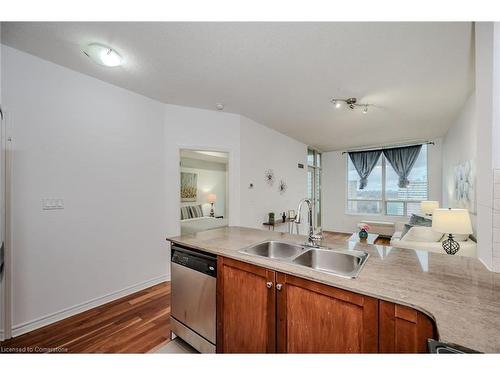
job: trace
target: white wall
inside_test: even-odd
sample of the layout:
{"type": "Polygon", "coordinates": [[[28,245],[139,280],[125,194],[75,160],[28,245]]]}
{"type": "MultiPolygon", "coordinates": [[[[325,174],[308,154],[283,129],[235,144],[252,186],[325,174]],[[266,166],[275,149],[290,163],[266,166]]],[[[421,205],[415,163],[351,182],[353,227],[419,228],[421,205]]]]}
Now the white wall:
{"type": "Polygon", "coordinates": [[[493,268],[492,258],[493,194],[493,141],[493,86],[494,78],[493,74],[494,60],[494,24],[490,22],[475,22],[475,75],[477,126],[477,174],[476,178],[477,182],[477,224],[478,257],[489,269],[493,268]]]}
{"type": "Polygon", "coordinates": [[[163,104],[10,48],[3,46],[3,55],[5,106],[11,119],[14,152],[13,179],[13,248],[14,252],[13,323],[17,334],[58,319],[140,287],[169,278],[169,251],[165,237],[179,234],[179,149],[184,147],[229,152],[230,224],[239,224],[239,168],[240,117],[236,115],[163,104]],[[65,210],[43,211],[41,205],[42,198],[64,198],[65,210]]]}
{"type": "Polygon", "coordinates": [[[181,157],[181,172],[193,173],[197,174],[197,202],[181,202],[180,206],[189,206],[201,204],[203,209],[204,215],[208,216],[210,212],[211,206],[208,202],[208,194],[216,194],[217,199],[214,205],[214,210],[215,216],[222,216],[227,217],[226,208],[227,204],[226,200],[227,196],[226,192],[228,183],[226,165],[225,163],[219,163],[208,161],[181,157]]]}
{"type": "MultiPolygon", "coordinates": [[[[263,228],[262,223],[266,221],[268,212],[275,212],[277,220],[281,212],[291,210],[296,210],[298,202],[307,195],[307,169],[298,169],[298,162],[306,165],[307,149],[306,145],[242,116],[241,121],[241,225],[250,227],[263,228]],[[265,181],[264,174],[267,169],[273,169],[275,176],[274,186],[269,186],[265,181]],[[287,187],[286,193],[282,194],[278,190],[280,179],[285,180],[287,187]],[[250,189],[249,184],[253,183],[254,187],[250,189]]],[[[287,230],[286,226],[275,229],[287,230]]]]}
{"type": "Polygon", "coordinates": [[[12,208],[13,232],[13,326],[19,332],[38,320],[84,303],[152,281],[157,282],[169,276],[167,245],[165,241],[166,214],[164,153],[164,106],[160,103],[37,58],[5,46],[2,55],[4,67],[3,91],[5,108],[9,116],[13,146],[12,208]],[[64,198],[65,210],[42,210],[42,198],[64,198]]]}
{"type": "MultiPolygon", "coordinates": [[[[454,170],[456,166],[468,160],[473,160],[477,167],[477,133],[476,112],[475,108],[476,104],[476,100],[475,93],[472,93],[465,103],[462,109],[446,134],[443,138],[442,149],[443,174],[442,207],[450,207],[454,208],[456,204],[454,200],[454,170]]],[[[471,220],[476,233],[476,213],[471,213],[471,220]]]]}
{"type": "Polygon", "coordinates": [[[229,224],[259,227],[267,212],[295,209],[299,199],[306,195],[306,171],[297,168],[297,163],[305,163],[307,146],[236,114],[204,110],[160,103],[2,45],[3,92],[5,108],[9,116],[14,149],[12,186],[13,254],[13,321],[16,335],[60,319],[148,285],[169,278],[169,250],[164,237],[180,234],[179,193],[180,149],[197,149],[223,151],[229,154],[228,170],[229,224]],[[271,190],[264,189],[264,170],[273,167],[278,178],[284,177],[289,188],[284,195],[279,195],[277,182],[271,190]],[[42,211],[42,198],[63,198],[66,206],[63,210],[42,211]],[[255,182],[256,190],[247,191],[248,182],[255,182]],[[243,156],[240,163],[240,142],[243,156]]]}
{"type": "MultiPolygon", "coordinates": [[[[493,80],[493,93],[491,102],[492,110],[492,118],[491,143],[493,175],[489,177],[493,180],[493,200],[492,209],[493,213],[492,218],[492,236],[491,269],[496,272],[500,272],[500,22],[495,22],[493,26],[493,80]]],[[[487,251],[483,251],[485,259],[489,259],[487,251]]]]}
{"type": "Polygon", "coordinates": [[[165,168],[167,184],[166,188],[167,208],[176,207],[173,211],[168,210],[165,232],[168,236],[180,234],[180,212],[179,207],[180,185],[179,173],[180,149],[187,149],[228,152],[229,156],[228,169],[229,186],[228,190],[229,202],[228,213],[229,225],[239,225],[240,221],[240,119],[239,115],[171,105],[165,105],[165,135],[164,139],[165,149],[165,168]]]}
{"type": "MultiPolygon", "coordinates": [[[[346,213],[347,186],[346,181],[346,176],[347,154],[342,155],[340,151],[323,153],[323,191],[322,195],[323,201],[322,219],[323,225],[323,230],[350,233],[357,230],[356,224],[361,220],[403,221],[406,219],[400,216],[372,215],[359,215],[346,213]]],[[[441,201],[441,188],[442,184],[441,167],[441,139],[434,139],[435,145],[428,145],[428,170],[429,192],[429,200],[436,200],[441,201]]]]}

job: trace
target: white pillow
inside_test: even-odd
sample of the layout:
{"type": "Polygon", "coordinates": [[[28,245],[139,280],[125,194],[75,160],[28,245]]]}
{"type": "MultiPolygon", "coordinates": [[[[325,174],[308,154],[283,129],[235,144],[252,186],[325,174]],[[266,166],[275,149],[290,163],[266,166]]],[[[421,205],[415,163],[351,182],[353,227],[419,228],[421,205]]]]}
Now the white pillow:
{"type": "Polygon", "coordinates": [[[417,226],[413,226],[405,235],[401,240],[405,241],[418,242],[436,242],[440,241],[443,236],[443,233],[437,232],[430,227],[417,226]]]}
{"type": "Polygon", "coordinates": [[[206,217],[208,217],[210,213],[211,207],[212,206],[208,203],[206,203],[202,205],[203,216],[206,217]]]}

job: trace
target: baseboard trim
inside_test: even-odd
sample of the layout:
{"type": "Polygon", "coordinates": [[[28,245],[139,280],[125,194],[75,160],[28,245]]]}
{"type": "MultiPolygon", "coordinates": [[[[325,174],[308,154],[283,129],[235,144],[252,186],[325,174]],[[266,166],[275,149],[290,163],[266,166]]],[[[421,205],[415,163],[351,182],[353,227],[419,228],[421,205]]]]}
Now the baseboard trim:
{"type": "Polygon", "coordinates": [[[12,338],[34,330],[48,325],[77,314],[104,304],[155,285],[162,282],[170,280],[170,275],[163,275],[131,286],[90,300],[61,310],[30,321],[13,326],[12,333],[12,338]]]}

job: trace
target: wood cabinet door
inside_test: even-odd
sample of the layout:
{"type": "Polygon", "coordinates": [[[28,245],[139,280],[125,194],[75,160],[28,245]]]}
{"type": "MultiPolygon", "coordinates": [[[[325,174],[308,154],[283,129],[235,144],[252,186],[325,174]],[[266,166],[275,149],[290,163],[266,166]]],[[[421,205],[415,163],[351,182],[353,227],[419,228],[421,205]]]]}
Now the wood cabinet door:
{"type": "Polygon", "coordinates": [[[216,347],[218,353],[274,353],[276,349],[276,303],[275,272],[264,268],[222,257],[218,257],[217,300],[217,338],[216,347]]]}
{"type": "Polygon", "coordinates": [[[277,333],[277,350],[281,353],[373,353],[378,351],[378,300],[373,298],[361,295],[281,273],[277,273],[277,333]]]}
{"type": "Polygon", "coordinates": [[[422,313],[411,308],[384,301],[380,301],[379,322],[379,351],[382,353],[427,353],[427,338],[436,338],[436,333],[433,321],[429,317],[422,313]]]}

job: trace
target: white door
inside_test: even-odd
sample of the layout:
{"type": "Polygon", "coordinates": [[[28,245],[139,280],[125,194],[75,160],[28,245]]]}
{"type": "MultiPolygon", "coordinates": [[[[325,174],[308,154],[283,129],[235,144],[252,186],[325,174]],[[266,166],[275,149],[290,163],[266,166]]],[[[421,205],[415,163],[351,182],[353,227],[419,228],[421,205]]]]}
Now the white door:
{"type": "Polygon", "coordinates": [[[4,247],[5,239],[5,202],[4,198],[5,186],[5,153],[4,140],[5,136],[3,114],[0,106],[0,339],[3,341],[5,333],[5,293],[4,289],[5,283],[5,245],[4,247]]]}
{"type": "Polygon", "coordinates": [[[10,174],[8,167],[10,167],[9,162],[9,140],[7,134],[7,126],[6,113],[0,113],[0,338],[7,339],[11,337],[11,310],[10,276],[11,278],[9,263],[8,245],[9,221],[7,220],[8,204],[7,198],[9,193],[7,188],[10,174]]]}

